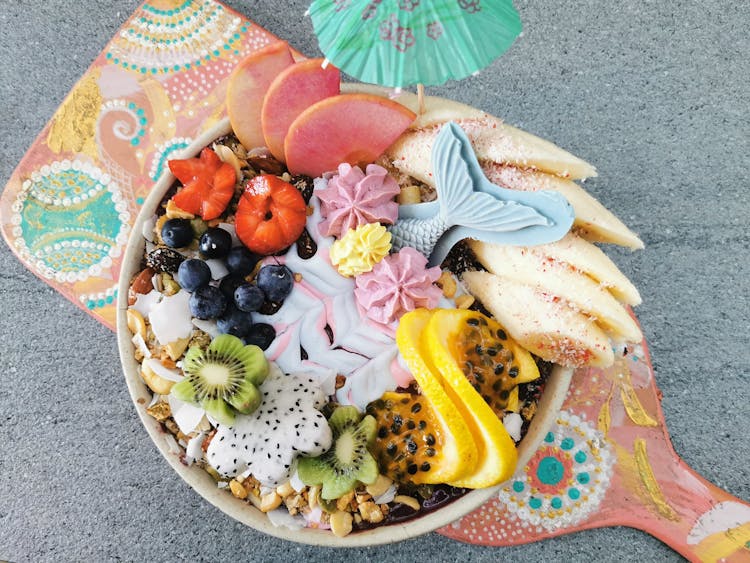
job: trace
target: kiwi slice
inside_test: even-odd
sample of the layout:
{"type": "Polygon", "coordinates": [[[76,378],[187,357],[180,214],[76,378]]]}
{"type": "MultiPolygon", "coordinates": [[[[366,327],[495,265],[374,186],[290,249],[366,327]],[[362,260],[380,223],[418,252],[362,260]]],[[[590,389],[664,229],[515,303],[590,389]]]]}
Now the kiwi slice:
{"type": "Polygon", "coordinates": [[[170,393],[178,399],[201,406],[213,417],[222,424],[230,425],[234,423],[236,411],[242,414],[250,414],[261,404],[262,396],[258,388],[268,374],[268,364],[261,349],[253,345],[246,345],[237,337],[227,334],[222,334],[213,339],[205,351],[199,347],[191,347],[185,356],[182,369],[186,377],[173,386],[170,393]]]}
{"type": "Polygon", "coordinates": [[[305,485],[322,485],[321,496],[323,500],[336,499],[353,490],[359,483],[372,484],[378,479],[379,471],[377,463],[368,450],[368,446],[374,440],[376,429],[375,419],[368,415],[363,417],[354,406],[337,407],[328,421],[332,431],[333,445],[327,452],[315,458],[301,457],[298,462],[298,475],[305,485]]]}

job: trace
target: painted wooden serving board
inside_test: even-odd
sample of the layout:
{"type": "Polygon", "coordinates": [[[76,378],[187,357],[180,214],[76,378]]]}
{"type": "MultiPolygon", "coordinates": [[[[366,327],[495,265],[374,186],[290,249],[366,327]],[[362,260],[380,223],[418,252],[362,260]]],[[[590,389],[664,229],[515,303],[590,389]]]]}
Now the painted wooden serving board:
{"type": "MultiPolygon", "coordinates": [[[[242,57],[276,40],[275,36],[214,0],[152,0],[140,6],[112,39],[64,101],[15,170],[0,199],[0,224],[4,237],[19,259],[35,274],[112,330],[115,320],[116,287],[122,253],[138,209],[169,158],[224,115],[223,102],[229,72],[242,57]]],[[[513,545],[596,527],[627,524],[651,533],[692,560],[750,560],[750,506],[703,480],[686,466],[672,450],[662,414],[645,343],[631,351],[609,370],[579,370],[563,411],[542,448],[497,499],[439,532],[460,541],[488,545],[513,545]]]]}
{"type": "Polygon", "coordinates": [[[448,537],[474,544],[501,546],[521,544],[588,529],[612,526],[630,526],[653,535],[692,561],[750,561],[750,504],[734,497],[705,480],[685,464],[673,449],[660,405],[661,394],[656,385],[646,341],[617,360],[609,369],[580,369],[574,374],[570,390],[556,423],[531,461],[514,476],[496,498],[439,532],[448,537]]]}

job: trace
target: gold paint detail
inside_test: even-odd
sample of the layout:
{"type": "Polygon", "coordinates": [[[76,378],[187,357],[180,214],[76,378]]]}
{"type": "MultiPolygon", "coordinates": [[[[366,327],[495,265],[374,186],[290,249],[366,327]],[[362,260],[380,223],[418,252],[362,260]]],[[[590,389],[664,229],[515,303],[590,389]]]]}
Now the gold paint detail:
{"type": "Polygon", "coordinates": [[[625,361],[619,360],[618,365],[621,371],[617,380],[620,387],[620,395],[624,406],[628,416],[636,425],[647,427],[654,427],[658,426],[658,422],[650,415],[646,411],[639,399],[632,384],[630,371],[625,361]]]}
{"type": "Polygon", "coordinates": [[[729,557],[741,550],[748,550],[747,546],[750,541],[750,522],[719,533],[713,534],[699,543],[695,549],[695,553],[701,561],[719,561],[729,557]]]}
{"type": "Polygon", "coordinates": [[[668,503],[654,475],[653,470],[649,461],[646,449],[646,441],[642,438],[637,438],[634,442],[634,456],[638,470],[638,474],[645,489],[660,515],[672,521],[678,521],[679,517],[672,507],[668,503]]]}
{"type": "Polygon", "coordinates": [[[172,139],[176,136],[176,117],[173,104],[169,97],[167,92],[162,84],[158,81],[150,77],[146,77],[139,80],[139,84],[146,96],[151,107],[153,121],[150,127],[149,133],[151,141],[154,145],[165,143],[172,139]]]}
{"type": "Polygon", "coordinates": [[[613,384],[610,388],[607,398],[603,404],[598,415],[597,422],[598,430],[607,437],[611,426],[611,419],[610,404],[613,396],[614,386],[613,384]]]}
{"type": "Polygon", "coordinates": [[[58,154],[63,152],[82,153],[97,161],[98,156],[96,142],[96,124],[103,100],[98,84],[100,72],[98,69],[93,71],[82,80],[63,103],[54,116],[47,138],[47,144],[51,151],[58,154]]]}

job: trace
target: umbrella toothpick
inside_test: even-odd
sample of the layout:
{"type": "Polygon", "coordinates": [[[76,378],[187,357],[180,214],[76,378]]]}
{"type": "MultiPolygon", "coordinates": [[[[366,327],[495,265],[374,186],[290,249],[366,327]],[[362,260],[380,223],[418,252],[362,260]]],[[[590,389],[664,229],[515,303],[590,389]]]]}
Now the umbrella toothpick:
{"type": "Polygon", "coordinates": [[[417,84],[418,108],[418,114],[421,115],[425,113],[424,94],[424,85],[420,83],[417,84]]]}

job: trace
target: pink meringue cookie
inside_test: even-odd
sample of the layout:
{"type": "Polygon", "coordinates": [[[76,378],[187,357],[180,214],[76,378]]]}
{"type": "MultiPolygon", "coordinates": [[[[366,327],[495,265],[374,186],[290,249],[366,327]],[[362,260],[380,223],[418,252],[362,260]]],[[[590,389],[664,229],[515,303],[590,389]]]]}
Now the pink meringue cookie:
{"type": "Polygon", "coordinates": [[[388,256],[374,266],[373,271],[355,277],[355,296],[360,314],[376,324],[393,337],[399,320],[405,313],[420,308],[432,308],[436,307],[442,294],[441,290],[434,284],[441,275],[440,267],[426,268],[427,259],[414,248],[404,247],[397,253],[388,256]]]}
{"type": "Polygon", "coordinates": [[[393,199],[401,192],[398,184],[383,167],[373,164],[367,165],[365,174],[359,167],[343,163],[338,166],[338,174],[331,177],[326,188],[315,192],[320,201],[321,214],[325,220],[318,225],[320,233],[325,236],[335,236],[339,238],[350,229],[355,229],[362,224],[369,223],[393,224],[398,216],[398,205],[393,199]]]}

